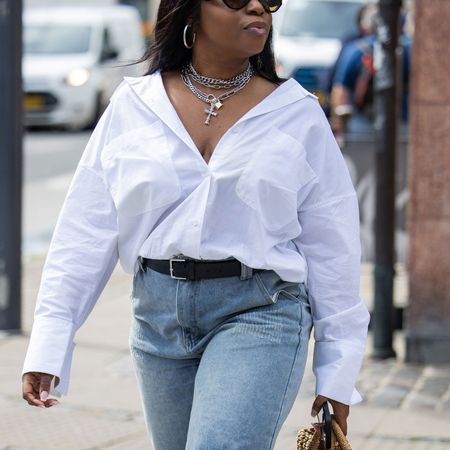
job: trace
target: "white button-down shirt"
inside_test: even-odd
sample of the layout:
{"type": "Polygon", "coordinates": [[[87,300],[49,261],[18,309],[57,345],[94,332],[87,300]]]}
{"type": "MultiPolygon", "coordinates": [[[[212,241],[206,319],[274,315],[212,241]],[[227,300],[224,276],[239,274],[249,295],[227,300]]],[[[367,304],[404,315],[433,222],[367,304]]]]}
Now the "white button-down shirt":
{"type": "Polygon", "coordinates": [[[59,376],[60,384],[50,392],[55,395],[67,395],[75,333],[89,315],[119,259],[125,272],[136,273],[139,257],[166,259],[180,253],[194,258],[213,259],[236,258],[250,267],[275,270],[283,280],[307,283],[313,315],[315,344],[313,366],[317,381],[316,393],[351,405],[362,399],[355,387],[363,356],[369,318],[367,308],[359,297],[360,242],[358,204],[346,165],[317,99],[291,78],[277,88],[236,122],[222,137],[207,164],[180,120],[165,91],[160,72],[148,76],[125,79],[117,89],[93,133],[80,161],[58,220],[44,269],[36,307],[33,328],[22,372],[39,371],[59,376]]]}

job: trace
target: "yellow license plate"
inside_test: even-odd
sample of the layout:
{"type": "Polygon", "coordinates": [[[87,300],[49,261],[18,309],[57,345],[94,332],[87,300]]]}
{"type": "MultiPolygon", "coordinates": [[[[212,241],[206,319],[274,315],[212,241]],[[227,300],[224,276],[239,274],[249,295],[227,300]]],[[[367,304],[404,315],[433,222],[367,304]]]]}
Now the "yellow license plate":
{"type": "Polygon", "coordinates": [[[24,105],[24,109],[27,111],[39,111],[43,109],[45,105],[45,98],[39,95],[27,95],[25,96],[24,105]]]}

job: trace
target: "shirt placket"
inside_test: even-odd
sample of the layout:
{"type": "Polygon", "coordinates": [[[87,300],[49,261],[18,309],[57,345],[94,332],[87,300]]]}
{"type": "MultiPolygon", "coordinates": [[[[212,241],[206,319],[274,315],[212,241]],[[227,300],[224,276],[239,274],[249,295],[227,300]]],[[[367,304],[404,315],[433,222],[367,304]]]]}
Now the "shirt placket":
{"type": "Polygon", "coordinates": [[[197,200],[195,204],[195,212],[187,221],[187,225],[183,232],[184,247],[189,255],[190,256],[197,259],[201,259],[201,245],[202,231],[207,211],[206,210],[212,180],[211,179],[211,174],[208,174],[202,181],[200,185],[197,187],[195,196],[197,200]]]}

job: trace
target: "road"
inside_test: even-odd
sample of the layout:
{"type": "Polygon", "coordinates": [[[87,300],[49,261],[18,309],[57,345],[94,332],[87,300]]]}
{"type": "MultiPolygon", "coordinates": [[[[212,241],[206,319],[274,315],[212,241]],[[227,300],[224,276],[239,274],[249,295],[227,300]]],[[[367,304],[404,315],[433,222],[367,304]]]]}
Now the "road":
{"type": "Polygon", "coordinates": [[[78,161],[89,138],[90,132],[34,131],[28,131],[24,137],[24,175],[23,198],[22,250],[25,255],[46,252],[58,215],[78,161]]]}

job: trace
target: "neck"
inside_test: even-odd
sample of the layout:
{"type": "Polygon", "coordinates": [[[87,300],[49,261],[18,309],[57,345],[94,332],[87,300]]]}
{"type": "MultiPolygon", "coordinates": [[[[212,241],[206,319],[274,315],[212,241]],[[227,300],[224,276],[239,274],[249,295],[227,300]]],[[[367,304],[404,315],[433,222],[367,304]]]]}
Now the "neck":
{"type": "Polygon", "coordinates": [[[242,58],[234,60],[222,60],[214,58],[210,59],[206,57],[198,56],[194,51],[192,59],[192,64],[195,69],[200,75],[212,78],[225,79],[231,78],[245,71],[247,68],[249,62],[249,58],[242,58]]]}

